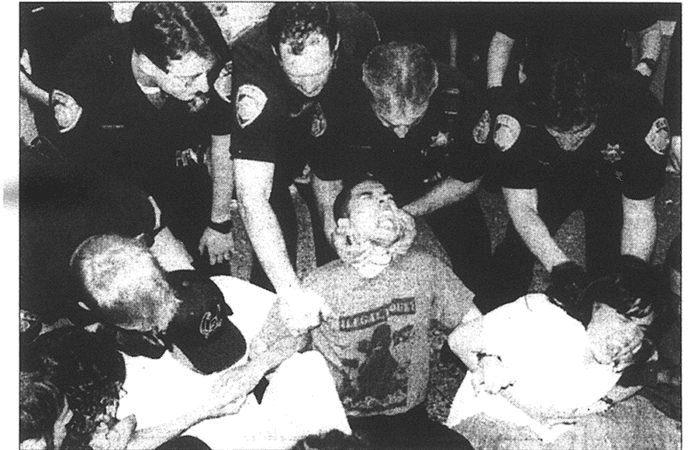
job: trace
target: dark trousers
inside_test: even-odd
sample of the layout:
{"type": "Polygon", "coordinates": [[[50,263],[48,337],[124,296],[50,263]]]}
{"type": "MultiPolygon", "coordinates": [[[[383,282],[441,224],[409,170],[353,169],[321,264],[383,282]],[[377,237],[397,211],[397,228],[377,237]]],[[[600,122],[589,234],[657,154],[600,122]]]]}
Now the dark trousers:
{"type": "Polygon", "coordinates": [[[453,271],[466,286],[477,295],[482,295],[490,284],[491,258],[491,244],[490,237],[483,212],[477,197],[471,197],[448,207],[442,208],[428,215],[425,219],[451,259],[453,271]]]}
{"type": "MultiPolygon", "coordinates": [[[[289,258],[292,265],[295,271],[296,265],[297,243],[298,230],[297,232],[297,219],[292,198],[289,191],[288,186],[274,186],[270,198],[270,203],[279,223],[284,239],[289,258]]],[[[253,260],[250,282],[256,285],[272,292],[276,292],[272,284],[261,265],[255,253],[253,260]]]]}
{"type": "Polygon", "coordinates": [[[427,414],[425,406],[422,404],[404,413],[390,416],[382,415],[363,417],[349,417],[348,421],[355,435],[367,443],[370,448],[380,448],[403,449],[407,448],[422,449],[473,449],[468,440],[457,432],[441,424],[430,419],[427,414]]]}
{"type": "MultiPolygon", "coordinates": [[[[565,220],[576,210],[580,210],[584,213],[586,262],[586,270],[592,278],[609,273],[620,255],[621,231],[623,221],[621,192],[609,181],[596,179],[583,189],[561,189],[551,187],[538,189],[538,209],[541,219],[553,236],[565,220]]],[[[478,299],[478,306],[484,314],[502,305],[513,301],[527,293],[533,277],[533,268],[536,260],[510,221],[503,241],[495,250],[493,257],[492,284],[486,296],[478,299]]]]}

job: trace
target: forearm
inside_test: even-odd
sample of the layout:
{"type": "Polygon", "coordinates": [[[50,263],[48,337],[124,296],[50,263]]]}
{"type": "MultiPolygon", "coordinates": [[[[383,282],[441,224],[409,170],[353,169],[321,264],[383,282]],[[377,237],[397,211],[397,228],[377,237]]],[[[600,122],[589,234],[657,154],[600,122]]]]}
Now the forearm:
{"type": "Polygon", "coordinates": [[[640,59],[648,58],[658,62],[661,51],[661,26],[658,21],[640,32],[640,46],[639,51],[640,55],[640,59]]]}
{"type": "Polygon", "coordinates": [[[403,207],[403,210],[414,217],[426,215],[457,202],[465,199],[474,194],[479,186],[481,177],[471,182],[467,183],[449,177],[444,180],[433,187],[429,192],[403,207]]]}
{"type": "Polygon", "coordinates": [[[550,233],[548,229],[536,211],[527,207],[523,207],[514,212],[510,209],[510,213],[514,226],[526,245],[540,261],[548,272],[557,265],[570,260],[559,247],[550,233]]]}
{"type": "Polygon", "coordinates": [[[634,205],[635,202],[624,199],[624,215],[621,237],[621,254],[627,254],[635,256],[648,262],[656,241],[657,224],[653,208],[654,198],[642,202],[640,208],[634,205]]]}
{"type": "Polygon", "coordinates": [[[211,221],[219,223],[230,219],[230,203],[234,188],[233,163],[230,152],[230,135],[218,136],[212,136],[211,159],[212,197],[211,221]]]}
{"type": "Polygon", "coordinates": [[[487,88],[493,87],[502,86],[504,76],[510,57],[511,52],[515,41],[506,35],[500,32],[496,32],[492,39],[488,50],[487,69],[487,88]]]}
{"type": "Polygon", "coordinates": [[[288,289],[299,289],[299,281],[291,264],[278,220],[267,200],[262,198],[248,199],[241,195],[239,202],[241,215],[254,250],[266,274],[279,294],[288,289]]]}
{"type": "Polygon", "coordinates": [[[20,73],[20,92],[27,97],[44,105],[49,107],[49,93],[45,90],[39,87],[32,82],[32,80],[23,73],[20,73]]]}
{"type": "Polygon", "coordinates": [[[336,227],[336,223],[334,217],[333,207],[335,199],[341,190],[343,185],[341,180],[322,180],[313,174],[312,179],[312,184],[313,190],[319,210],[319,214],[323,222],[323,229],[328,242],[332,243],[332,234],[336,227]]]}

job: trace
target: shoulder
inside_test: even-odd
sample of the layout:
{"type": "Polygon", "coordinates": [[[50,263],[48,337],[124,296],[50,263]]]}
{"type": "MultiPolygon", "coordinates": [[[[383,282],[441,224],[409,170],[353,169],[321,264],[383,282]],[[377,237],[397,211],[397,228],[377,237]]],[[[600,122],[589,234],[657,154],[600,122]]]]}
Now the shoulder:
{"type": "Polygon", "coordinates": [[[659,101],[648,89],[633,96],[627,96],[616,98],[609,106],[604,118],[610,126],[610,131],[618,133],[627,140],[636,141],[642,139],[650,150],[658,155],[664,155],[670,143],[671,133],[668,120],[659,101]]]}

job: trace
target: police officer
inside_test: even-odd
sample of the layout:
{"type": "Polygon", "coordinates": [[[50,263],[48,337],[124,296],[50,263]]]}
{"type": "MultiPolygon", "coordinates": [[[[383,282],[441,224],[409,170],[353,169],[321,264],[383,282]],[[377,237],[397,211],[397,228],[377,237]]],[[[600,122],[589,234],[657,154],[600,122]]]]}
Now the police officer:
{"type": "Polygon", "coordinates": [[[574,296],[584,287],[588,276],[595,277],[618,269],[617,264],[633,266],[648,261],[654,246],[657,226],[654,214],[654,199],[664,180],[663,174],[669,137],[669,126],[657,101],[648,90],[638,90],[631,96],[616,90],[601,91],[599,75],[590,60],[575,53],[562,51],[549,55],[545,69],[540,71],[540,78],[528,80],[533,87],[524,123],[510,117],[511,131],[494,137],[495,171],[502,188],[511,220],[504,241],[495,249],[493,283],[486,311],[513,300],[526,293],[532,278],[532,268],[537,259],[551,275],[553,295],[574,296]],[[552,235],[575,209],[584,211],[586,243],[586,270],[561,250],[552,235]]]}
{"type": "Polygon", "coordinates": [[[313,181],[324,212],[326,234],[330,240],[335,224],[330,214],[336,193],[343,181],[361,172],[368,173],[381,180],[403,210],[416,217],[424,217],[450,258],[454,272],[476,295],[487,285],[491,244],[483,213],[475,194],[486,168],[487,156],[482,124],[476,124],[480,116],[475,96],[465,81],[452,69],[437,65],[425,47],[420,44],[407,42],[390,42],[376,47],[370,52],[363,65],[363,85],[347,92],[345,115],[335,152],[323,160],[326,165],[317,167],[313,181]]]}
{"type": "Polygon", "coordinates": [[[352,64],[354,56],[368,51],[378,38],[373,20],[351,4],[304,3],[278,3],[270,12],[268,19],[238,38],[232,49],[233,80],[232,99],[236,112],[231,139],[236,192],[242,217],[257,258],[253,265],[251,281],[259,286],[275,290],[286,302],[290,327],[301,329],[318,314],[303,308],[318,303],[317,298],[302,290],[294,269],[296,249],[296,218],[288,188],[308,163],[313,167],[314,149],[318,141],[323,139],[332,122],[325,113],[329,94],[335,87],[340,77],[358,73],[352,64]],[[292,311],[299,306],[297,316],[292,311]]]}
{"type": "MultiPolygon", "coordinates": [[[[193,256],[207,249],[210,257],[197,259],[197,267],[204,270],[231,257],[233,242],[230,223],[230,193],[212,193],[211,181],[205,162],[209,148],[213,159],[227,161],[227,166],[218,166],[212,177],[231,176],[232,164],[229,157],[231,109],[214,89],[216,79],[227,58],[227,48],[219,27],[206,6],[200,3],[166,3],[144,2],[135,7],[130,24],[118,24],[99,30],[76,45],[59,67],[58,88],[74,98],[79,107],[62,109],[75,112],[75,117],[66,121],[58,142],[80,164],[94,165],[108,173],[133,182],[155,198],[175,236],[182,241],[193,256]]],[[[213,269],[214,273],[230,273],[229,265],[221,264],[213,269]]],[[[53,95],[58,103],[62,97],[53,95]]]]}
{"type": "MultiPolygon", "coordinates": [[[[621,89],[649,88],[650,80],[657,67],[661,49],[661,32],[656,5],[626,4],[540,4],[510,5],[500,13],[500,18],[495,24],[496,31],[490,42],[487,59],[487,78],[488,100],[493,120],[501,113],[516,117],[519,112],[515,91],[519,84],[525,84],[527,79],[539,78],[537,71],[545,68],[545,58],[552,52],[564,49],[570,49],[594,60],[609,83],[614,83],[621,89]],[[628,32],[638,33],[638,62],[631,71],[631,50],[626,43],[628,32]]],[[[508,131],[511,123],[503,116],[495,126],[508,131]]]]}

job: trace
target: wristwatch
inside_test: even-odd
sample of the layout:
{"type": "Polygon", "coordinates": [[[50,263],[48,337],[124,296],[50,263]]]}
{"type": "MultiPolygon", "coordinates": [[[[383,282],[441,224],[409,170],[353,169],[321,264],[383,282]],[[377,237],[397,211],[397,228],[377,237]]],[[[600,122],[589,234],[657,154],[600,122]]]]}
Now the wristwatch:
{"type": "Polygon", "coordinates": [[[210,220],[207,226],[212,229],[218,232],[223,234],[227,234],[231,232],[232,228],[232,220],[228,219],[228,220],[221,222],[215,222],[210,220]]]}

